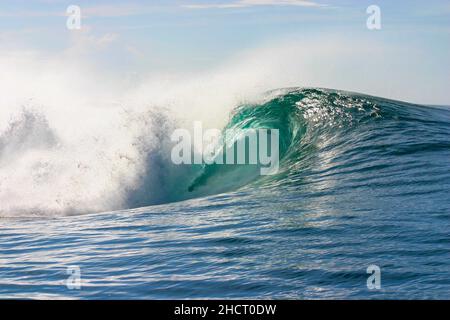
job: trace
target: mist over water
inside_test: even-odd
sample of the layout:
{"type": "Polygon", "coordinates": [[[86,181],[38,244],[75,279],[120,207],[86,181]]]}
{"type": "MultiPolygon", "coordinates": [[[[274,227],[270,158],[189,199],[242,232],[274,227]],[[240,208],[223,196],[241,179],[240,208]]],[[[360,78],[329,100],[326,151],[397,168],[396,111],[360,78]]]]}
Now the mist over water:
{"type": "Polygon", "coordinates": [[[221,128],[225,123],[229,112],[237,102],[251,96],[255,91],[239,88],[239,83],[229,84],[231,76],[225,73],[190,76],[156,77],[138,82],[106,79],[106,75],[98,74],[82,65],[66,65],[61,62],[20,56],[1,60],[3,73],[0,83],[4,90],[1,100],[0,116],[0,216],[54,215],[88,213],[129,208],[166,201],[174,190],[176,182],[173,174],[184,176],[183,168],[175,168],[171,165],[169,137],[176,127],[190,128],[194,120],[205,121],[205,126],[221,128]]]}

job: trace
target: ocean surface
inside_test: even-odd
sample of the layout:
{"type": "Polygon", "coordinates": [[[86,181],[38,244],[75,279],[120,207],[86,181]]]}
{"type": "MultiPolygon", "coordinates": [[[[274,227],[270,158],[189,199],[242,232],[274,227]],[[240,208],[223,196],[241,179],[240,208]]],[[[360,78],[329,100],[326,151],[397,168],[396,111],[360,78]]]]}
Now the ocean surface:
{"type": "Polygon", "coordinates": [[[233,110],[226,128],[275,128],[280,130],[280,171],[274,176],[254,176],[254,169],[244,166],[199,165],[175,167],[163,162],[162,147],[157,147],[161,155],[147,154],[159,179],[147,179],[147,172],[143,170],[141,188],[128,192],[123,206],[99,214],[96,210],[72,210],[75,204],[46,191],[49,215],[38,200],[39,190],[48,190],[46,184],[59,186],[46,170],[53,162],[41,160],[60,147],[44,121],[36,116],[25,115],[0,134],[0,165],[7,166],[7,156],[20,149],[14,165],[21,159],[33,159],[29,175],[33,175],[33,188],[22,186],[28,193],[20,199],[7,183],[23,173],[19,169],[2,172],[0,188],[0,298],[66,299],[189,299],[193,298],[348,299],[450,299],[450,108],[417,105],[354,93],[312,88],[292,88],[269,92],[260,103],[239,105],[233,110]],[[369,289],[367,269],[371,264],[380,267],[381,289],[369,289]],[[26,132],[40,137],[39,162],[34,158],[37,151],[31,147],[26,132]],[[32,199],[31,204],[22,210],[23,199],[32,199]],[[60,214],[54,214],[56,208],[63,208],[60,214]]]}

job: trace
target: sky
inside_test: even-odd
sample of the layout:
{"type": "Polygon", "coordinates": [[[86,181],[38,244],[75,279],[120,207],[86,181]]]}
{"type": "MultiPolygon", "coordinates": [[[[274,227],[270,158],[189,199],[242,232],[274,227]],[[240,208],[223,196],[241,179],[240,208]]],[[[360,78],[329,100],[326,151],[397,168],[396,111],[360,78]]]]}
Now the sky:
{"type": "Polygon", "coordinates": [[[58,60],[68,65],[82,64],[112,78],[145,77],[152,75],[163,76],[182,73],[195,74],[228,70],[236,77],[256,81],[252,74],[257,73],[266,80],[270,78],[270,86],[319,86],[360,92],[417,103],[450,105],[450,1],[312,0],[219,0],[95,1],[24,0],[6,1],[0,0],[0,67],[13,63],[22,68],[38,68],[43,61],[58,60]],[[66,26],[67,17],[66,10],[69,5],[79,5],[82,14],[80,30],[69,30],[66,26]],[[365,11],[372,4],[381,8],[381,30],[369,30],[365,24],[369,15],[365,11]],[[34,61],[28,64],[16,57],[34,61]]]}

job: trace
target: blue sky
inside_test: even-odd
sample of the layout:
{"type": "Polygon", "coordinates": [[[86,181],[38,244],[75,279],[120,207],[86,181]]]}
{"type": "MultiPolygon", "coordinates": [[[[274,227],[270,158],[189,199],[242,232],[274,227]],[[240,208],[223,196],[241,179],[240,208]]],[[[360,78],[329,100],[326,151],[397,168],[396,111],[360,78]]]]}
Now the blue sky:
{"type": "Polygon", "coordinates": [[[37,52],[53,57],[71,52],[70,58],[88,61],[106,69],[120,72],[170,72],[182,70],[206,70],[236,59],[243,53],[253,52],[256,56],[259,50],[282,60],[288,51],[300,50],[299,59],[318,66],[320,76],[304,77],[299,85],[323,85],[364,92],[421,103],[450,104],[450,96],[447,89],[450,81],[450,1],[354,1],[314,0],[309,1],[291,0],[236,0],[122,1],[101,1],[17,0],[0,2],[0,49],[2,53],[37,52]],[[366,29],[366,9],[371,3],[381,7],[382,29],[374,31],[366,29]],[[70,5],[79,5],[82,11],[82,29],[70,31],[66,27],[66,8],[70,5]],[[335,47],[327,47],[326,43],[333,43],[335,47]],[[270,48],[279,50],[267,53],[270,48]]]}

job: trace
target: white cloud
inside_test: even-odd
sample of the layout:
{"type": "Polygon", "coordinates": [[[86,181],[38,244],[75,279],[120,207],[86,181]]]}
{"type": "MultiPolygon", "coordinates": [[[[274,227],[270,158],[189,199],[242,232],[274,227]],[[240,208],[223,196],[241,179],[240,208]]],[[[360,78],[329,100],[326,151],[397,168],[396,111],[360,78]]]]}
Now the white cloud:
{"type": "Polygon", "coordinates": [[[84,8],[82,6],[82,14],[91,17],[110,17],[131,16],[143,14],[147,14],[157,7],[149,5],[129,4],[115,4],[113,5],[97,5],[84,8]]]}
{"type": "Polygon", "coordinates": [[[320,4],[316,2],[304,0],[235,0],[237,1],[226,3],[215,3],[195,4],[191,4],[183,5],[183,7],[193,9],[208,9],[213,8],[220,9],[237,8],[241,8],[257,6],[291,6],[314,7],[322,7],[326,5],[320,4]]]}

